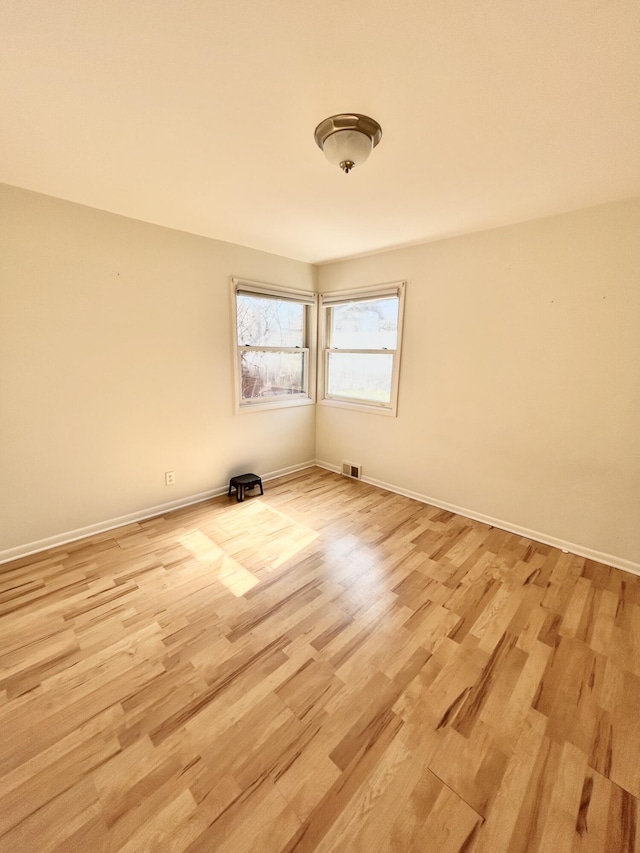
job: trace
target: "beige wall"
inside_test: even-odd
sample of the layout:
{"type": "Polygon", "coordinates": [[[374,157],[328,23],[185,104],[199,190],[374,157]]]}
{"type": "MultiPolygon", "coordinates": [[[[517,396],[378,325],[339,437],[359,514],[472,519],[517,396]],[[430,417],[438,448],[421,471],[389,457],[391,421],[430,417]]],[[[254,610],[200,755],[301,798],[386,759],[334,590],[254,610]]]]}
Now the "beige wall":
{"type": "Polygon", "coordinates": [[[640,563],[640,200],[631,200],[520,225],[325,266],[319,269],[283,258],[131,220],[0,185],[0,552],[220,487],[238,470],[276,471],[314,459],[338,466],[342,459],[363,463],[365,477],[636,564],[640,563]],[[321,406],[233,415],[229,275],[312,289],[350,288],[407,278],[408,282],[398,419],[321,406]],[[166,470],[176,470],[176,486],[163,485],[166,470]]]}
{"type": "Polygon", "coordinates": [[[314,459],[314,407],[233,415],[229,275],[313,290],[316,271],[309,265],[233,245],[153,226],[13,188],[0,187],[0,552],[222,486],[231,474],[253,469],[267,473],[314,459]],[[163,477],[166,470],[176,470],[176,486],[166,487],[163,477]]]}
{"type": "Polygon", "coordinates": [[[316,458],[337,466],[343,458],[363,465],[364,476],[635,563],[640,563],[640,200],[636,199],[486,232],[320,267],[319,290],[350,288],[401,279],[408,280],[398,419],[318,406],[316,458]]]}

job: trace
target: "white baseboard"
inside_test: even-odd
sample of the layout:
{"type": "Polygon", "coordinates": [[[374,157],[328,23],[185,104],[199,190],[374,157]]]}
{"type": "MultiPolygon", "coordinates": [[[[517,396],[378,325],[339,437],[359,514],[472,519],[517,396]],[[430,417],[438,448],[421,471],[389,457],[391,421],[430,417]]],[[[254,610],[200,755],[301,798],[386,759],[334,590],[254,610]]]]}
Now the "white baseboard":
{"type": "MultiPolygon", "coordinates": [[[[381,481],[367,477],[362,477],[362,482],[399,494],[423,503],[428,504],[518,535],[600,563],[626,571],[636,575],[640,575],[640,564],[609,554],[598,551],[502,520],[488,516],[470,509],[446,502],[381,481]]],[[[317,459],[315,465],[335,473],[341,473],[340,467],[317,459]]]]}
{"type": "MultiPolygon", "coordinates": [[[[202,502],[221,495],[228,491],[228,483],[219,487],[173,501],[150,507],[128,514],[69,531],[19,546],[0,551],[0,564],[73,542],[89,536],[104,532],[181,508],[202,502]]],[[[316,464],[314,459],[306,462],[280,469],[262,476],[263,483],[281,476],[311,467],[316,464]]]]}
{"type": "MultiPolygon", "coordinates": [[[[598,551],[499,519],[469,509],[368,477],[362,477],[363,482],[457,514],[515,534],[609,566],[621,569],[640,576],[640,564],[609,554],[598,551]]],[[[12,548],[0,551],[0,564],[76,541],[80,539],[140,521],[184,507],[202,502],[226,493],[228,484],[210,490],[101,522],[12,548]]],[[[280,469],[262,476],[264,482],[314,466],[320,467],[335,473],[341,473],[341,467],[321,460],[312,460],[280,469]]]]}
{"type": "Polygon", "coordinates": [[[338,473],[341,474],[341,466],[335,465],[324,461],[316,460],[315,464],[317,466],[330,471],[334,473],[338,473]]]}

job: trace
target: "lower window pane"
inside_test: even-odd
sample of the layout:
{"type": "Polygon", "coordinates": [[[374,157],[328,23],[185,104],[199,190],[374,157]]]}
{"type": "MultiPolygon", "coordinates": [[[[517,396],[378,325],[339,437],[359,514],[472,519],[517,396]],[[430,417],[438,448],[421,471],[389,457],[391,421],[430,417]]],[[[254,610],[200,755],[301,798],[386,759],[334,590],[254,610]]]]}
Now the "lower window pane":
{"type": "Polygon", "coordinates": [[[391,402],[393,355],[376,354],[335,353],[329,352],[327,391],[328,395],[334,397],[341,397],[386,404],[391,402]]]}
{"type": "Polygon", "coordinates": [[[303,361],[306,353],[243,351],[241,355],[242,399],[269,398],[293,395],[300,395],[306,392],[304,385],[305,366],[303,361]]]}

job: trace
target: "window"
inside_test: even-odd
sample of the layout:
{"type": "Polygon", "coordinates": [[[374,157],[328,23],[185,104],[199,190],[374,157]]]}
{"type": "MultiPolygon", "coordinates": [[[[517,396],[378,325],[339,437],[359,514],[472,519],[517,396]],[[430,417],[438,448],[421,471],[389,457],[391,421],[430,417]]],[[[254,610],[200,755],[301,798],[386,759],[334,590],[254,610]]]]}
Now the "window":
{"type": "Polygon", "coordinates": [[[315,294],[274,287],[257,283],[232,279],[236,352],[235,370],[237,410],[277,407],[312,403],[315,375],[315,367],[312,348],[315,340],[315,294]]]}
{"type": "Polygon", "coordinates": [[[321,295],[321,315],[323,358],[322,403],[359,408],[391,415],[396,415],[404,296],[404,282],[358,291],[329,293],[321,295]]]}

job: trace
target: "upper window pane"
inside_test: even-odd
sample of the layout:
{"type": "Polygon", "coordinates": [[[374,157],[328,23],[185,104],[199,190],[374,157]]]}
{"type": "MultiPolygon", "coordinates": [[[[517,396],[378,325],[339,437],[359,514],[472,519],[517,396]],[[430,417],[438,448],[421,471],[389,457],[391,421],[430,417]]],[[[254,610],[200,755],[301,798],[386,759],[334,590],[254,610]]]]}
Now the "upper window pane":
{"type": "Polygon", "coordinates": [[[399,301],[396,296],[382,299],[341,304],[328,309],[330,328],[330,347],[340,349],[386,349],[395,350],[397,346],[399,301]]]}
{"type": "Polygon", "coordinates": [[[237,343],[241,346],[272,347],[304,347],[304,333],[305,305],[296,302],[266,297],[237,294],[237,343]]]}

